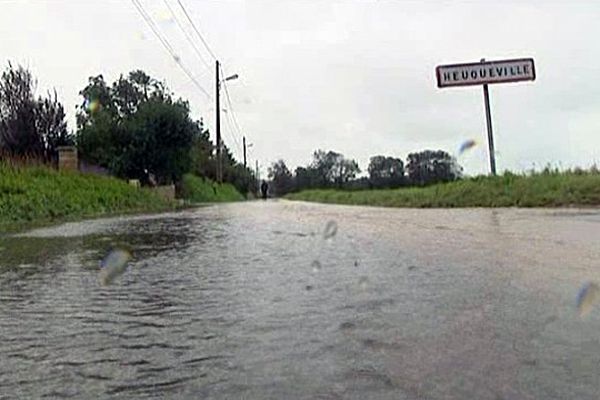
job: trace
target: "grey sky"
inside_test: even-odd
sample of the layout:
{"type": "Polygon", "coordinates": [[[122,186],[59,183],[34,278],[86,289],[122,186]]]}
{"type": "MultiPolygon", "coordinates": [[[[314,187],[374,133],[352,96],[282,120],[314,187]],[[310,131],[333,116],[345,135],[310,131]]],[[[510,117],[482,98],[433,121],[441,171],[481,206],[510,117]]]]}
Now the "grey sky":
{"type": "MultiPolygon", "coordinates": [[[[241,78],[229,85],[236,115],[253,148],[249,155],[263,164],[283,157],[290,167],[308,163],[315,148],[332,149],[358,160],[364,170],[371,155],[382,154],[404,157],[409,151],[440,148],[454,153],[462,141],[473,137],[480,145],[459,159],[470,175],[487,171],[486,135],[481,87],[437,89],[434,68],[438,64],[525,57],[535,58],[537,77],[535,82],[493,85],[490,90],[499,169],[520,170],[549,163],[587,166],[600,160],[600,47],[595,43],[600,36],[600,2],[527,2],[282,1],[204,1],[182,0],[228,73],[239,73],[241,78]]],[[[69,113],[73,130],[75,105],[79,103],[78,93],[90,76],[101,73],[111,82],[121,73],[140,68],[165,81],[175,93],[189,100],[195,117],[204,116],[213,134],[214,108],[212,102],[193,85],[161,46],[129,0],[94,1],[78,0],[33,1],[0,1],[0,58],[28,65],[37,77],[41,91],[55,86],[69,113]]],[[[207,69],[186,41],[161,0],[140,0],[186,65],[210,93],[214,93],[213,68],[207,69]]],[[[228,128],[224,123],[224,140],[241,160],[228,128]]],[[[176,0],[167,0],[178,11],[176,0]]]]}

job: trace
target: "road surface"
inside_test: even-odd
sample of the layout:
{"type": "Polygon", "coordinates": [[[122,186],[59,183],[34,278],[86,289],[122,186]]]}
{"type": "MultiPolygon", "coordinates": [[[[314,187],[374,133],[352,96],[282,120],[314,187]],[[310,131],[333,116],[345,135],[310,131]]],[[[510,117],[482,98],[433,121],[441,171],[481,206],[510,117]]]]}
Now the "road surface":
{"type": "Polygon", "coordinates": [[[354,207],[275,201],[208,206],[176,213],[85,221],[0,237],[0,399],[27,398],[340,399],[597,399],[600,395],[600,309],[581,319],[574,305],[578,288],[586,281],[600,282],[600,212],[595,210],[481,209],[418,210],[354,207]],[[107,288],[98,283],[98,263],[112,246],[129,246],[135,255],[127,272],[107,288]],[[326,240],[322,233],[330,220],[337,224],[337,234],[326,240]]]}

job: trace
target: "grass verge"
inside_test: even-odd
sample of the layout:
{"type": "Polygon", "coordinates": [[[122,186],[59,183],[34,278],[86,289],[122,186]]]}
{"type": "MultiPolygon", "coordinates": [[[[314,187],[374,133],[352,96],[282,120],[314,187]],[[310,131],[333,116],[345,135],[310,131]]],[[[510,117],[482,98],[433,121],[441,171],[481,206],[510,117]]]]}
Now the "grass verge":
{"type": "Polygon", "coordinates": [[[43,166],[12,166],[0,162],[0,232],[17,230],[29,226],[37,226],[57,221],[68,220],[114,214],[163,211],[175,208],[175,203],[167,200],[145,189],[137,189],[118,179],[67,171],[59,171],[43,166]]]}
{"type": "Polygon", "coordinates": [[[421,208],[436,207],[549,207],[572,206],[600,206],[600,173],[593,171],[589,172],[583,171],[569,172],[546,171],[527,175],[518,175],[508,172],[501,176],[491,177],[478,177],[424,187],[416,187],[393,189],[352,191],[334,190],[309,190],[287,195],[286,199],[328,203],[393,207],[417,207],[421,208]]]}
{"type": "Polygon", "coordinates": [[[233,185],[227,183],[223,184],[218,184],[207,179],[190,174],[184,175],[182,180],[181,195],[186,201],[193,203],[203,203],[226,202],[239,201],[244,200],[243,195],[238,192],[233,185]]]}

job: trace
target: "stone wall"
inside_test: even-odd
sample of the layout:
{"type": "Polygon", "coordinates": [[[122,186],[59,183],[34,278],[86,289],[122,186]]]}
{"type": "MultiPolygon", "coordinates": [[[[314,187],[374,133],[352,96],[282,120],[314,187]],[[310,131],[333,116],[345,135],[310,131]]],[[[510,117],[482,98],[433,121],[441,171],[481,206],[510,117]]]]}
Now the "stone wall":
{"type": "Polygon", "coordinates": [[[76,147],[72,146],[61,146],[57,149],[59,154],[58,169],[61,170],[67,170],[78,171],[78,156],[76,147]]]}

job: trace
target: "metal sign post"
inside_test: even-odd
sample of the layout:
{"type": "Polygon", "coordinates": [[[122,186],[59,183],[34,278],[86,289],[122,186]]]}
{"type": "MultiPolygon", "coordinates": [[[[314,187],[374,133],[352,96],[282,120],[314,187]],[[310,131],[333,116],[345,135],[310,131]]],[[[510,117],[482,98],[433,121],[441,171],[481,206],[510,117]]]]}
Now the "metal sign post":
{"type": "Polygon", "coordinates": [[[488,139],[490,166],[491,174],[496,176],[495,152],[494,147],[492,127],[492,123],[490,106],[489,95],[488,84],[483,84],[483,90],[485,107],[488,139]]]}
{"type": "Polygon", "coordinates": [[[444,65],[436,67],[437,83],[439,88],[459,86],[483,85],[484,102],[486,115],[486,123],[487,127],[490,163],[490,168],[492,175],[496,175],[495,153],[494,146],[488,84],[513,82],[535,80],[535,68],[533,59],[529,58],[525,59],[517,59],[486,62],[483,58],[480,63],[475,63],[444,65]]]}

